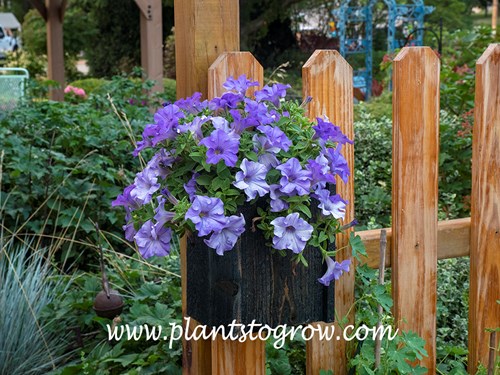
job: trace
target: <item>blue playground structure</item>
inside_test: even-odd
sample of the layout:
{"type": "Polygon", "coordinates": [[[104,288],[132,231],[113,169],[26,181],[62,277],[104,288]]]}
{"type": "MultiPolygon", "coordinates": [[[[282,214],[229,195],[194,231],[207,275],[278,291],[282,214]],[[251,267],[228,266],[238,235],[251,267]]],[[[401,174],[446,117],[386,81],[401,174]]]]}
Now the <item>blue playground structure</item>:
{"type": "MultiPolygon", "coordinates": [[[[367,100],[370,96],[372,88],[373,40],[373,7],[379,0],[358,1],[356,6],[351,5],[352,0],[343,0],[339,8],[333,10],[333,15],[336,21],[330,23],[331,36],[339,38],[339,49],[342,56],[349,60],[349,56],[356,55],[364,55],[365,67],[354,71],[354,87],[363,90],[367,100]]],[[[387,49],[389,53],[406,45],[419,46],[423,44],[424,16],[432,12],[434,7],[424,5],[423,0],[412,0],[407,4],[397,4],[395,0],[383,0],[387,8],[387,49]]]]}

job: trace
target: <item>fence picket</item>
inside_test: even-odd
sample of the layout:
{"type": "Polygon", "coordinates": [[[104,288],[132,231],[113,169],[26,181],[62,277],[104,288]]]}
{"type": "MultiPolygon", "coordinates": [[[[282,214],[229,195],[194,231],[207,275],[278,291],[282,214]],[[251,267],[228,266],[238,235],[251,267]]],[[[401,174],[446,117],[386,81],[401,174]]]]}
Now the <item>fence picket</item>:
{"type": "MultiPolygon", "coordinates": [[[[303,79],[303,98],[312,97],[312,101],[307,105],[308,115],[311,119],[326,116],[341,129],[350,139],[354,139],[353,118],[353,103],[352,68],[337,51],[329,50],[316,50],[303,67],[302,71],[303,79]]],[[[329,342],[320,340],[316,337],[307,342],[306,350],[307,374],[318,374],[321,369],[333,369],[335,374],[347,374],[347,343],[343,340],[338,323],[335,323],[336,336],[342,339],[329,342]]],[[[346,316],[350,325],[354,322],[354,309],[351,308],[354,302],[354,265],[352,265],[350,272],[342,276],[335,284],[335,315],[341,319],[346,316]],[[347,316],[349,309],[351,314],[347,316]]],[[[354,187],[353,182],[354,150],[352,145],[347,145],[342,152],[347,161],[350,168],[351,177],[347,185],[337,178],[336,192],[349,202],[344,222],[348,223],[354,219],[354,187]]],[[[340,248],[348,244],[350,232],[337,235],[335,247],[340,248]]],[[[345,249],[337,254],[337,261],[351,258],[351,250],[345,249]]]]}
{"type": "MultiPolygon", "coordinates": [[[[479,362],[487,367],[488,361],[488,343],[489,334],[485,329],[498,327],[500,323],[500,306],[497,302],[500,298],[500,44],[491,44],[476,63],[476,82],[473,136],[471,215],[470,270],[469,342],[469,373],[475,374],[479,362]]],[[[495,346],[498,347],[500,340],[500,334],[495,346]]]]}
{"type": "MultiPolygon", "coordinates": [[[[265,375],[265,342],[261,340],[247,340],[243,343],[223,340],[219,335],[212,345],[212,374],[217,375],[234,374],[265,375]]],[[[210,99],[214,97],[221,96],[225,91],[222,85],[231,75],[235,79],[244,73],[248,79],[258,81],[261,88],[263,83],[263,68],[250,52],[227,52],[220,55],[210,67],[208,71],[208,98],[210,99]]],[[[249,88],[250,93],[259,88],[249,88]]]]}
{"type": "Polygon", "coordinates": [[[394,304],[394,315],[400,329],[413,331],[419,334],[426,342],[427,357],[420,361],[421,365],[427,367],[431,375],[436,372],[435,354],[436,324],[437,227],[439,120],[439,59],[429,47],[407,47],[402,50],[394,60],[393,73],[393,167],[392,222],[392,285],[394,304]]]}

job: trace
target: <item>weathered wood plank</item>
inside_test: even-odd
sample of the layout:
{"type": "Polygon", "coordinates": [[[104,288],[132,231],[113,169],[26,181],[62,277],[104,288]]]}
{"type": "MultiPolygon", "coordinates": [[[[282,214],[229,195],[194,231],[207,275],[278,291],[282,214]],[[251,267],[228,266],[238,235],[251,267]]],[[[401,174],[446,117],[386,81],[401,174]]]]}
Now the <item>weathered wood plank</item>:
{"type": "Polygon", "coordinates": [[[178,98],[190,96],[195,92],[201,92],[206,98],[208,88],[207,75],[207,70],[220,54],[227,51],[239,51],[239,2],[234,0],[174,0],[176,40],[176,81],[178,98]]]}
{"type": "MultiPolygon", "coordinates": [[[[239,2],[232,0],[208,0],[201,2],[197,0],[174,0],[174,19],[176,30],[176,76],[177,98],[187,97],[198,91],[204,96],[208,95],[208,82],[207,71],[212,62],[224,51],[239,51],[239,2]]],[[[183,341],[183,374],[211,374],[211,341],[183,341]]],[[[181,268],[183,288],[183,316],[185,316],[186,308],[185,298],[187,277],[186,270],[186,238],[181,249],[181,268]]]]}
{"type": "MultiPolygon", "coordinates": [[[[488,340],[489,334],[484,330],[488,328],[496,328],[500,326],[500,305],[495,301],[500,300],[500,43],[490,46],[476,63],[475,120],[473,130],[471,217],[470,274],[469,337],[469,373],[475,374],[478,363],[488,366],[488,340]]],[[[499,338],[495,344],[498,346],[499,338]]]]}
{"type": "Polygon", "coordinates": [[[402,50],[394,60],[393,81],[393,149],[392,250],[392,278],[395,320],[399,323],[399,329],[416,331],[426,342],[426,349],[429,356],[420,361],[421,365],[428,368],[430,374],[436,373],[436,288],[437,266],[437,223],[439,132],[439,59],[429,47],[407,47],[402,50]]]}
{"type": "MultiPolygon", "coordinates": [[[[446,259],[469,256],[470,250],[470,218],[462,218],[451,220],[438,222],[438,244],[437,255],[438,259],[446,259]]],[[[381,229],[375,229],[358,232],[357,233],[362,239],[367,251],[368,257],[362,259],[370,268],[378,268],[379,262],[379,255],[380,235],[381,229]]],[[[391,247],[392,239],[392,228],[386,228],[387,234],[388,251],[391,247]]],[[[386,268],[391,267],[391,259],[389,254],[385,260],[385,264],[386,268]]]]}
{"type": "MultiPolygon", "coordinates": [[[[183,337],[182,344],[183,351],[182,360],[182,371],[183,375],[211,375],[211,342],[208,340],[185,340],[183,337]]],[[[181,269],[182,306],[182,315],[183,319],[182,324],[184,333],[188,328],[183,317],[187,317],[187,266],[187,234],[180,239],[181,269]]],[[[199,323],[192,319],[191,319],[189,327],[189,334],[192,334],[194,330],[199,323]]]]}
{"type": "Polygon", "coordinates": [[[153,92],[163,91],[163,40],[162,17],[162,7],[161,0],[135,0],[140,10],[140,26],[141,48],[141,64],[147,75],[148,79],[155,81],[155,84],[152,90],[153,92]]]}
{"type": "Polygon", "coordinates": [[[217,374],[224,375],[228,374],[249,375],[265,375],[266,371],[265,362],[265,341],[258,340],[254,341],[247,340],[242,343],[238,342],[224,341],[219,337],[212,343],[212,374],[217,374]]]}
{"type": "Polygon", "coordinates": [[[222,85],[230,77],[237,78],[244,73],[248,79],[259,81],[260,87],[250,87],[247,92],[247,95],[251,95],[257,90],[263,87],[263,68],[260,63],[256,60],[250,52],[227,52],[220,55],[210,67],[208,71],[208,97],[211,98],[222,95],[225,91],[222,85]]]}
{"type": "MultiPolygon", "coordinates": [[[[308,105],[308,115],[311,119],[326,116],[344,132],[350,140],[354,138],[353,119],[353,101],[352,68],[337,51],[329,50],[316,50],[302,68],[303,84],[303,98],[312,97],[312,101],[308,105]]],[[[318,374],[320,369],[332,369],[336,375],[347,373],[347,344],[343,339],[332,342],[322,342],[316,337],[307,342],[306,365],[308,374],[318,374]]],[[[354,280],[355,272],[353,264],[349,273],[342,276],[335,284],[335,314],[341,319],[346,316],[350,325],[354,321],[354,309],[351,309],[354,302],[354,280]],[[350,309],[350,316],[346,315],[350,309]]],[[[354,187],[352,177],[347,184],[337,178],[336,192],[349,202],[344,222],[348,223],[354,219],[354,187]]],[[[353,176],[354,156],[354,150],[352,145],[347,145],[342,152],[350,168],[351,177],[353,176]]],[[[336,248],[347,246],[349,239],[349,232],[336,236],[336,248]]],[[[351,250],[347,248],[337,254],[337,261],[351,259],[351,250]]],[[[340,328],[336,322],[336,332],[339,332],[340,328]]]]}
{"type": "MultiPolygon", "coordinates": [[[[224,341],[219,335],[216,340],[212,343],[212,374],[248,374],[265,375],[265,342],[260,340],[251,341],[247,340],[243,343],[238,342],[224,341]]],[[[211,98],[222,95],[225,90],[222,85],[231,75],[235,79],[244,73],[248,78],[259,82],[261,87],[263,83],[263,69],[259,62],[248,52],[228,52],[220,55],[210,67],[208,71],[208,97],[211,98]]]]}

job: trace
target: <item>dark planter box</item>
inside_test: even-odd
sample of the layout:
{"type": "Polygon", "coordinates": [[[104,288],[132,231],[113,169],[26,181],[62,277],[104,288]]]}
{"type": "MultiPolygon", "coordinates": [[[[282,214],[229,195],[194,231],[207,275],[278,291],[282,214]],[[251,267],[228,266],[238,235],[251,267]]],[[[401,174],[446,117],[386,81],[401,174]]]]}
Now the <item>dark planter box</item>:
{"type": "Polygon", "coordinates": [[[233,250],[225,252],[223,256],[217,255],[214,250],[206,246],[202,239],[193,234],[187,239],[187,315],[204,325],[213,326],[227,325],[235,319],[237,323],[247,324],[253,321],[273,327],[283,324],[296,325],[319,321],[332,322],[334,317],[334,282],[328,288],[316,281],[326,272],[326,264],[322,263],[321,253],[315,248],[306,247],[303,254],[309,264],[308,268],[291,261],[292,252],[287,249],[287,256],[283,257],[265,245],[265,239],[259,228],[253,233],[251,229],[252,219],[257,216],[257,206],[248,206],[242,210],[246,223],[246,229],[233,250]]]}

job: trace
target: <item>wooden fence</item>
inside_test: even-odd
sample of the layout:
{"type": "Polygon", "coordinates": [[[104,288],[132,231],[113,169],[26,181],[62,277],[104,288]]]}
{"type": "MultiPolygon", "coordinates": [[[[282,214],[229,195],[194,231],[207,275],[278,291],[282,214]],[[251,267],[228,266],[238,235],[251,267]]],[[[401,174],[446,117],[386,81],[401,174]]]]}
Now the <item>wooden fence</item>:
{"type": "MultiPolygon", "coordinates": [[[[393,69],[393,179],[392,228],[388,229],[388,243],[391,255],[386,258],[386,266],[392,267],[394,314],[402,329],[415,331],[426,340],[426,349],[429,355],[420,362],[432,374],[436,372],[436,308],[437,260],[470,255],[469,372],[474,375],[478,363],[488,364],[489,336],[485,329],[500,326],[500,268],[500,44],[489,46],[477,63],[472,175],[471,218],[437,222],[439,133],[439,58],[427,47],[405,47],[395,59],[393,69]]],[[[235,19],[238,9],[233,0],[210,0],[201,5],[195,0],[176,0],[176,25],[177,95],[181,98],[199,90],[209,97],[221,95],[226,77],[244,74],[262,83],[264,70],[249,52],[222,52],[239,49],[239,26],[235,19]],[[216,20],[222,25],[214,26],[210,20],[216,20]],[[211,34],[210,27],[219,30],[211,34]]],[[[308,108],[308,116],[312,118],[325,115],[340,127],[349,138],[353,138],[353,102],[352,69],[336,51],[322,50],[315,52],[303,67],[303,95],[314,97],[308,108]]],[[[218,339],[214,341],[189,341],[183,343],[183,374],[265,374],[264,343],[259,341],[233,342],[218,339]]],[[[313,339],[307,343],[307,373],[317,375],[320,369],[332,369],[335,374],[347,374],[348,344],[342,340],[324,341],[313,339]]],[[[335,285],[335,307],[337,316],[347,316],[349,322],[354,322],[354,268],[350,273],[343,276],[335,285]]],[[[359,232],[369,253],[367,264],[378,268],[380,230],[359,232]]],[[[337,183],[337,192],[350,203],[345,222],[354,218],[354,188],[351,180],[348,184],[337,183]]],[[[354,147],[349,145],[343,150],[353,177],[354,147]]],[[[338,248],[348,243],[348,233],[337,236],[338,248]]],[[[339,260],[350,258],[351,254],[347,250],[337,255],[339,260]]],[[[183,294],[186,289],[185,259],[183,257],[183,294]]]]}

